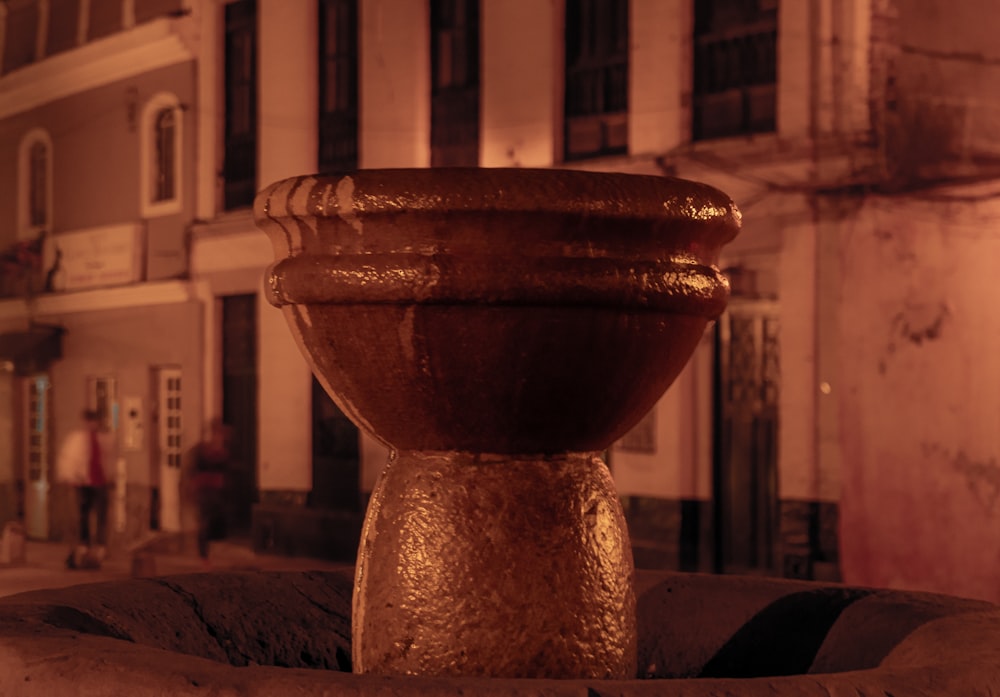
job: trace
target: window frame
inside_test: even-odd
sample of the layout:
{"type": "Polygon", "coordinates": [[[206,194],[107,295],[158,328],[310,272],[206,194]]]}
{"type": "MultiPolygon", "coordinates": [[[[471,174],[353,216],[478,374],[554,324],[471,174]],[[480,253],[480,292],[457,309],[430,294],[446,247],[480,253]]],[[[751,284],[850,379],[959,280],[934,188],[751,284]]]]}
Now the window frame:
{"type": "Polygon", "coordinates": [[[155,95],[144,104],[140,122],[140,130],[142,141],[140,149],[140,189],[141,215],[145,218],[154,217],[181,212],[184,179],[183,175],[184,169],[183,165],[184,115],[183,107],[176,95],[164,91],[155,95]],[[158,180],[162,174],[161,168],[163,164],[159,151],[160,133],[158,129],[160,116],[167,111],[174,114],[172,158],[173,191],[171,197],[157,199],[158,180]]]}

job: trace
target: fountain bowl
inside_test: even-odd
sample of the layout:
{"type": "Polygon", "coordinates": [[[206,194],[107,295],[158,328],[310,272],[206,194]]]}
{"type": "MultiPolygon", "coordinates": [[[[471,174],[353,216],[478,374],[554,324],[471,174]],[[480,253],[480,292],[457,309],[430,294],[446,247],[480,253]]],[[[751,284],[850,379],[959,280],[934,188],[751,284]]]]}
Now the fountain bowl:
{"type": "Polygon", "coordinates": [[[266,276],[268,300],[283,309],[294,337],[321,383],[353,421],[396,449],[422,451],[450,450],[507,454],[597,451],[624,433],[650,409],[684,366],[707,326],[725,307],[729,285],[716,266],[721,247],[738,233],[740,213],[728,196],[704,184],[660,177],[559,170],[457,169],[362,170],[348,174],[300,176],[277,182],[257,195],[254,218],[273,243],[275,259],[266,276]]]}

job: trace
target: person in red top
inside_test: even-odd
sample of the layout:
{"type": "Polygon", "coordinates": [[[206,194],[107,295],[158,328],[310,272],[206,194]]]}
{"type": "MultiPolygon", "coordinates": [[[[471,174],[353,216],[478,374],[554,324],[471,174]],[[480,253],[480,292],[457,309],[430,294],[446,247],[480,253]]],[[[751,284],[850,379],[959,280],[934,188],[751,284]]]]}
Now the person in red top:
{"type": "Polygon", "coordinates": [[[206,438],[196,446],[194,453],[193,476],[193,484],[198,510],[198,552],[205,568],[210,568],[209,555],[210,540],[222,538],[225,525],[225,500],[227,483],[226,479],[230,468],[230,442],[231,430],[221,419],[216,417],[209,424],[206,438]]]}
{"type": "Polygon", "coordinates": [[[86,410],[83,414],[85,426],[70,433],[62,445],[57,462],[57,475],[59,480],[76,487],[79,506],[79,544],[66,561],[69,568],[99,567],[104,556],[107,532],[107,517],[109,494],[109,481],[106,473],[107,455],[103,446],[100,431],[100,417],[96,411],[86,410]],[[91,517],[95,518],[95,527],[91,526],[91,517]]]}

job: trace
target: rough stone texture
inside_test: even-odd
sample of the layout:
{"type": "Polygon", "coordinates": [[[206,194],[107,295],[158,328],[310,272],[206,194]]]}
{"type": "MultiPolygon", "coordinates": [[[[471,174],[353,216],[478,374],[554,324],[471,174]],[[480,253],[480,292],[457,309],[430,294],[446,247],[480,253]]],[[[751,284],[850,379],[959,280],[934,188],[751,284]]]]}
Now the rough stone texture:
{"type": "Polygon", "coordinates": [[[729,285],[717,268],[720,248],[738,233],[740,214],[730,199],[716,189],[693,182],[655,177],[575,171],[516,169],[433,169],[429,170],[364,170],[348,176],[297,177],[276,183],[257,195],[254,219],[272,240],[276,259],[267,276],[268,298],[283,310],[295,338],[322,385],[351,420],[398,450],[435,450],[517,454],[600,451],[645,415],[684,366],[709,321],[724,310],[729,285]]]}
{"type": "Polygon", "coordinates": [[[988,603],[943,596],[770,579],[653,572],[637,573],[640,673],[657,679],[619,681],[387,677],[338,672],[348,637],[350,571],[338,573],[223,573],[115,582],[28,593],[0,600],[0,694],[49,697],[60,694],[199,695],[523,695],[635,697],[828,696],[832,695],[949,697],[995,693],[1000,687],[1000,608],[988,603]],[[334,670],[306,670],[326,664],[334,670]]]}
{"type": "Polygon", "coordinates": [[[11,596],[0,611],[0,628],[9,629],[28,621],[73,633],[124,640],[162,650],[204,657],[236,666],[259,665],[350,670],[350,624],[349,608],[354,576],[349,572],[278,573],[231,572],[142,579],[127,583],[101,583],[11,596]]]}
{"type": "Polygon", "coordinates": [[[627,677],[635,674],[635,600],[632,588],[632,560],[622,511],[606,466],[596,454],[579,454],[530,460],[455,453],[403,453],[391,460],[373,493],[359,560],[358,586],[354,604],[355,670],[366,673],[442,676],[485,675],[496,677],[627,677]]]}

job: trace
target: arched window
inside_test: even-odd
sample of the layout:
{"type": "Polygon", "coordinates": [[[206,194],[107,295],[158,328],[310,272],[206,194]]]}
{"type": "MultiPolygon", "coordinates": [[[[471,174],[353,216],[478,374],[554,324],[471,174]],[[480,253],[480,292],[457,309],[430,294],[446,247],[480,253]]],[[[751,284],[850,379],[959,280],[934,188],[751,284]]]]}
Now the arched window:
{"type": "Polygon", "coordinates": [[[48,149],[45,143],[37,141],[32,143],[29,152],[28,173],[29,223],[32,227],[44,227],[48,222],[46,193],[48,177],[48,149]]]}
{"type": "Polygon", "coordinates": [[[52,222],[52,146],[50,136],[42,129],[34,129],[25,135],[20,144],[18,163],[18,239],[31,239],[46,231],[50,230],[52,222]]]}
{"type": "Polygon", "coordinates": [[[159,93],[148,101],[144,108],[141,121],[142,145],[140,150],[141,208],[143,217],[152,217],[179,212],[181,205],[182,170],[181,165],[183,121],[179,100],[173,94],[159,93]]]}
{"type": "Polygon", "coordinates": [[[167,106],[158,112],[155,122],[155,143],[156,147],[155,162],[153,169],[154,180],[153,191],[153,201],[158,202],[171,200],[175,197],[176,173],[175,142],[176,138],[175,119],[175,109],[167,106]]]}

